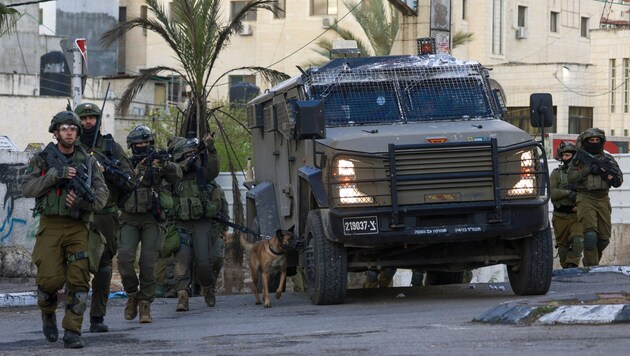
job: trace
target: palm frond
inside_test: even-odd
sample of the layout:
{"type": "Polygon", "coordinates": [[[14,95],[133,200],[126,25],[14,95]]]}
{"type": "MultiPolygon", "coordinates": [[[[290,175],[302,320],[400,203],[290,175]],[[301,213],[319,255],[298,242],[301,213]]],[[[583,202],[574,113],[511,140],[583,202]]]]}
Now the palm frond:
{"type": "Polygon", "coordinates": [[[452,46],[451,44],[452,49],[470,42],[474,40],[474,34],[470,32],[458,31],[453,34],[452,41],[452,46]]]}
{"type": "Polygon", "coordinates": [[[239,71],[247,71],[251,73],[260,74],[263,80],[269,83],[273,86],[285,80],[290,78],[290,76],[283,72],[263,67],[253,66],[246,66],[242,67],[234,68],[223,73],[217,78],[210,88],[210,90],[216,86],[219,81],[226,76],[231,73],[239,71]]]}
{"type": "Polygon", "coordinates": [[[17,22],[21,16],[19,12],[15,9],[7,6],[0,2],[0,36],[6,33],[10,33],[15,30],[17,22]]]}
{"type": "Polygon", "coordinates": [[[163,71],[169,71],[178,72],[174,69],[169,67],[162,66],[158,66],[141,71],[140,75],[135,78],[128,86],[121,97],[121,101],[117,110],[121,113],[125,113],[128,109],[133,99],[136,95],[144,86],[148,82],[153,78],[159,73],[163,71]]]}

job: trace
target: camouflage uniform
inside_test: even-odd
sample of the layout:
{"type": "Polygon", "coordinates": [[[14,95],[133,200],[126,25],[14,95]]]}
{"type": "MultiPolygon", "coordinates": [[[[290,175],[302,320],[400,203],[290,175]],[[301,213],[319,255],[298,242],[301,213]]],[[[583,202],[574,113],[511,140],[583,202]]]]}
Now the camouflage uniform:
{"type": "Polygon", "coordinates": [[[181,170],[177,164],[162,159],[158,162],[147,162],[148,152],[140,149],[139,143],[150,143],[146,150],[151,150],[153,143],[153,134],[147,126],[139,126],[131,131],[127,139],[128,147],[132,149],[133,156],[132,161],[139,186],[124,203],[122,207],[120,236],[118,252],[118,266],[124,288],[129,297],[124,315],[126,320],[134,320],[140,309],[140,323],[151,323],[150,306],[154,298],[156,284],[155,275],[155,263],[162,245],[164,229],[161,223],[164,219],[164,209],[168,209],[167,202],[171,196],[161,188],[165,181],[170,184],[177,182],[182,176],[181,170]],[[135,272],[136,253],[139,243],[140,247],[139,265],[140,269],[139,279],[135,272]]]}
{"type": "Polygon", "coordinates": [[[181,245],[175,255],[175,271],[176,287],[179,300],[176,307],[176,311],[187,311],[192,277],[191,270],[194,262],[196,276],[202,288],[202,293],[208,306],[214,306],[215,300],[214,291],[211,285],[213,280],[212,267],[211,235],[213,230],[212,224],[208,223],[207,219],[214,216],[220,208],[220,193],[216,190],[210,191],[209,182],[219,174],[219,165],[213,139],[209,138],[205,139],[205,146],[201,146],[196,138],[180,139],[174,144],[173,153],[173,158],[182,167],[183,177],[178,183],[171,186],[173,199],[173,208],[169,212],[170,219],[180,227],[181,245]]]}
{"type": "Polygon", "coordinates": [[[57,306],[57,291],[66,285],[66,308],[62,326],[65,330],[64,347],[77,348],[83,347],[83,342],[80,337],[84,311],[86,310],[90,276],[87,257],[88,239],[88,223],[91,219],[92,212],[99,211],[107,201],[108,189],[95,159],[77,145],[78,139],[72,144],[59,140],[61,125],[76,126],[80,136],[80,121],[74,113],[67,111],[56,114],[52,121],[48,131],[57,135],[57,146],[74,151],[68,159],[72,168],[84,163],[91,177],[91,186],[94,196],[93,202],[80,198],[69,208],[66,200],[70,190],[67,185],[70,170],[67,166],[60,170],[46,163],[47,150],[36,155],[31,159],[21,185],[22,195],[36,199],[34,215],[41,215],[40,223],[32,256],[34,262],[37,267],[38,305],[42,313],[44,335],[53,343],[58,337],[55,313],[57,306]]]}
{"type": "Polygon", "coordinates": [[[117,201],[133,189],[132,183],[111,172],[115,169],[125,173],[130,177],[134,176],[130,161],[120,144],[116,143],[110,133],[104,136],[100,134],[98,124],[86,129],[86,121],[98,118],[101,114],[101,110],[97,105],[90,103],[82,103],[75,108],[75,112],[82,119],[83,131],[81,138],[82,145],[89,151],[93,152],[93,156],[102,163],[101,166],[110,168],[104,172],[105,181],[109,190],[109,196],[106,205],[95,214],[90,228],[98,231],[106,238],[106,244],[97,271],[92,280],[92,297],[90,307],[90,332],[107,332],[108,328],[104,321],[112,276],[112,262],[117,250],[117,242],[120,225],[119,213],[117,207],[117,201]],[[113,164],[113,167],[107,163],[113,164]]]}
{"type": "MultiPolygon", "coordinates": [[[[582,224],[577,220],[576,205],[575,201],[577,196],[576,187],[569,185],[567,177],[567,171],[570,163],[570,159],[564,162],[557,168],[553,170],[550,176],[550,181],[551,199],[554,209],[552,221],[561,267],[565,268],[578,267],[582,258],[583,244],[583,231],[582,224]]],[[[562,142],[558,148],[556,158],[557,160],[562,161],[562,155],[568,151],[574,155],[577,148],[573,143],[567,142],[562,142]]]]}
{"type": "MultiPolygon", "coordinates": [[[[586,165],[576,154],[567,171],[568,183],[577,185],[577,195],[576,199],[578,220],[582,223],[584,231],[584,266],[590,266],[598,265],[604,250],[609,243],[611,232],[611,208],[609,196],[610,183],[598,174],[599,167],[586,165]]],[[[599,159],[604,160],[614,167],[619,168],[617,163],[611,155],[603,151],[603,144],[606,139],[603,131],[596,128],[589,128],[578,136],[578,148],[583,149],[599,159]],[[597,144],[587,142],[593,137],[599,137],[601,142],[597,144]]],[[[623,181],[623,176],[616,177],[620,186],[623,181]]]]}
{"type": "MultiPolygon", "coordinates": [[[[212,229],[210,241],[210,246],[212,266],[212,279],[210,285],[211,289],[216,292],[216,284],[224,262],[224,240],[225,234],[228,230],[227,226],[212,220],[212,229]]],[[[214,195],[216,190],[219,194],[221,203],[219,213],[222,219],[229,220],[229,205],[223,189],[214,180],[210,182],[209,186],[212,190],[211,194],[214,195]]]]}

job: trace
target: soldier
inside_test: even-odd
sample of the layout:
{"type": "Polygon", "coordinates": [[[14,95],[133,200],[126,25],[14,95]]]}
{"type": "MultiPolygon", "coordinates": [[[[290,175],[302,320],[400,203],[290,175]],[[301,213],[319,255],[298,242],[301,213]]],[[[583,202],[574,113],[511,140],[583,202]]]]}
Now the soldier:
{"type": "Polygon", "coordinates": [[[591,266],[598,265],[603,252],[608,244],[611,234],[611,208],[609,196],[610,187],[619,187],[623,181],[623,176],[617,163],[612,156],[604,151],[603,147],[606,140],[605,134],[600,128],[589,128],[578,136],[578,149],[567,171],[568,182],[577,186],[576,202],[577,206],[577,217],[584,229],[584,258],[583,262],[585,266],[591,266]]]}
{"type": "Polygon", "coordinates": [[[125,320],[134,320],[140,311],[140,323],[151,323],[150,306],[155,297],[156,280],[155,275],[155,263],[161,246],[164,229],[161,223],[165,221],[164,209],[169,209],[172,205],[169,192],[162,189],[164,181],[171,184],[176,183],[183,175],[178,165],[168,160],[168,154],[155,151],[153,133],[148,127],[140,125],[133,129],[127,136],[127,147],[131,149],[133,155],[131,160],[139,186],[129,197],[122,206],[120,238],[118,253],[118,266],[124,288],[129,297],[124,313],[125,320]],[[138,243],[141,247],[139,261],[140,274],[138,279],[134,267],[138,243]]]}
{"type": "Polygon", "coordinates": [[[90,103],[82,103],[75,108],[75,112],[80,118],[83,132],[80,138],[82,144],[99,161],[109,192],[109,196],[104,208],[95,213],[91,227],[100,232],[106,238],[106,244],[97,271],[92,280],[92,296],[90,308],[90,332],[109,332],[108,326],[104,322],[112,275],[112,261],[117,251],[117,237],[119,232],[120,224],[117,202],[128,194],[134,189],[133,172],[130,162],[123,149],[113,138],[111,134],[101,135],[100,131],[101,110],[97,105],[90,103]]]}
{"type": "Polygon", "coordinates": [[[582,224],[578,221],[576,204],[577,190],[575,186],[568,183],[567,175],[567,171],[577,149],[576,145],[571,142],[561,142],[556,152],[556,159],[561,161],[560,167],[554,169],[550,175],[550,180],[551,200],[554,208],[552,220],[561,268],[571,268],[578,267],[582,254],[584,241],[582,224]]]}
{"type": "Polygon", "coordinates": [[[187,311],[192,275],[191,270],[194,261],[195,271],[206,303],[210,308],[215,305],[214,290],[212,286],[213,277],[212,268],[212,255],[210,239],[213,230],[212,225],[208,223],[207,219],[213,217],[220,208],[220,196],[218,191],[210,192],[208,183],[218,175],[219,165],[212,135],[207,135],[201,144],[197,138],[190,136],[186,139],[180,139],[175,143],[173,151],[173,159],[181,166],[183,173],[181,181],[171,187],[174,200],[174,208],[169,212],[173,222],[179,226],[182,244],[175,254],[175,269],[176,287],[179,300],[176,307],[176,311],[187,311]]]}
{"type": "MultiPolygon", "coordinates": [[[[212,220],[212,230],[210,238],[210,246],[212,266],[212,279],[210,285],[214,295],[216,292],[216,284],[224,262],[224,243],[228,229],[228,226],[212,220]]],[[[210,195],[214,197],[218,194],[220,201],[220,206],[219,213],[221,218],[229,221],[229,205],[225,195],[224,191],[216,181],[212,180],[209,185],[210,195]]],[[[213,198],[214,201],[217,198],[213,198]]]]}
{"type": "Polygon", "coordinates": [[[64,111],[54,116],[49,127],[49,132],[54,134],[57,144],[49,143],[45,149],[31,159],[21,186],[22,194],[26,197],[34,197],[36,201],[34,215],[41,215],[40,222],[32,257],[37,268],[38,304],[42,313],[43,333],[48,341],[55,342],[58,338],[58,331],[56,321],[57,291],[66,284],[66,308],[62,326],[65,332],[63,338],[65,348],[82,348],[84,343],[81,337],[81,329],[88,296],[90,274],[87,260],[88,238],[88,223],[91,219],[92,212],[100,211],[106,203],[109,192],[96,160],[87,153],[78,143],[78,137],[81,133],[81,123],[76,114],[70,111],[64,111]]]}

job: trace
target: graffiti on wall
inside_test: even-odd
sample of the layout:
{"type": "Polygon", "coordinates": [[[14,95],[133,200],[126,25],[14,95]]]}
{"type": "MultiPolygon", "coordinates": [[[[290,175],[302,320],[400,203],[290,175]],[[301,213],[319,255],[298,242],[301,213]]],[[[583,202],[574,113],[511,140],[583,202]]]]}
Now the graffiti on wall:
{"type": "Polygon", "coordinates": [[[16,164],[0,164],[0,184],[4,185],[6,188],[5,196],[3,197],[2,222],[0,225],[0,242],[5,242],[11,235],[17,225],[27,225],[27,220],[14,215],[15,200],[23,197],[19,188],[20,172],[24,167],[24,165],[16,164]]]}

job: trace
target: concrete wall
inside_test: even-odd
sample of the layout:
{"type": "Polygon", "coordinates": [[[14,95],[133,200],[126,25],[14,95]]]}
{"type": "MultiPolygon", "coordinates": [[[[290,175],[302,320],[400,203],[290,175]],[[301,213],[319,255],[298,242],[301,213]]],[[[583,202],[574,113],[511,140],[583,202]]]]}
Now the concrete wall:
{"type": "Polygon", "coordinates": [[[28,163],[32,153],[0,150],[0,197],[2,201],[2,207],[0,211],[0,265],[0,276],[11,277],[31,277],[35,275],[36,269],[31,260],[30,254],[34,245],[38,219],[33,219],[31,210],[34,206],[34,200],[22,197],[19,187],[21,173],[28,163]]]}

